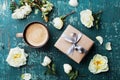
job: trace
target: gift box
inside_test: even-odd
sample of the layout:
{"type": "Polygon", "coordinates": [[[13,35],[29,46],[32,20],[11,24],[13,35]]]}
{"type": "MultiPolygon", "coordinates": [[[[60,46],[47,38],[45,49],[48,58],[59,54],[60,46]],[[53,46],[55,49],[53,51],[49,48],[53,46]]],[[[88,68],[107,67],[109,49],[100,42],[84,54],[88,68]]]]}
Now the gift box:
{"type": "Polygon", "coordinates": [[[73,27],[74,26],[68,25],[64,32],[63,33],[57,41],[54,46],[69,57],[73,60],[78,63],[82,62],[81,61],[85,56],[91,48],[93,46],[94,42],[93,40],[92,40],[84,34],[78,30],[73,27]]]}

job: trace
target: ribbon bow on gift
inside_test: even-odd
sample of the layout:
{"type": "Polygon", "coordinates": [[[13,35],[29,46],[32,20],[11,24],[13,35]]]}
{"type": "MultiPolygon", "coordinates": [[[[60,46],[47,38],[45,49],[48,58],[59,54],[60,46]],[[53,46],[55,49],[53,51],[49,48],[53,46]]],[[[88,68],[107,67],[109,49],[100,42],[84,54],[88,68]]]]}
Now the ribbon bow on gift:
{"type": "Polygon", "coordinates": [[[80,53],[87,53],[87,50],[82,47],[83,46],[77,45],[77,44],[81,38],[82,36],[82,34],[81,33],[77,34],[76,33],[72,33],[72,36],[70,37],[66,35],[63,35],[63,37],[65,40],[66,41],[72,44],[68,50],[67,54],[71,54],[75,51],[73,50],[76,50],[80,53]]]}

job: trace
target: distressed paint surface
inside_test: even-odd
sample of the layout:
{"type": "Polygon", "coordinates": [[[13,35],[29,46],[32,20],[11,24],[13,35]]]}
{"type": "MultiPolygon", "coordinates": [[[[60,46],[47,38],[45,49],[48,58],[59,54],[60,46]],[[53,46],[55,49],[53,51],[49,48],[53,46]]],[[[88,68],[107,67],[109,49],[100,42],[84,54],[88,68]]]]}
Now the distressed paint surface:
{"type": "Polygon", "coordinates": [[[68,76],[64,73],[63,69],[63,65],[64,63],[68,63],[72,65],[75,69],[79,70],[80,75],[86,75],[85,77],[81,77],[79,76],[77,80],[99,80],[97,79],[106,80],[119,80],[120,78],[120,27],[120,0],[78,0],[79,2],[79,6],[75,8],[72,7],[68,5],[68,0],[50,0],[54,5],[55,7],[53,11],[50,16],[50,22],[46,23],[45,23],[41,17],[41,13],[39,12],[38,14],[34,14],[34,10],[26,19],[22,20],[13,20],[11,17],[11,13],[9,9],[9,2],[10,0],[0,0],[0,80],[21,80],[21,74],[27,72],[32,74],[32,80],[68,80],[68,76]],[[78,64],[73,61],[59,51],[55,48],[53,46],[68,24],[70,24],[74,26],[79,30],[80,30],[87,35],[96,42],[95,43],[95,44],[89,53],[83,60],[80,64],[78,64]],[[26,24],[27,24],[33,21],[38,21],[44,23],[48,27],[50,34],[50,38],[47,44],[43,48],[37,49],[33,49],[28,46],[24,43],[24,40],[20,38],[16,38],[15,36],[17,32],[22,32],[24,29],[26,24]],[[14,68],[9,66],[5,61],[7,56],[10,49],[11,48],[15,47],[18,46],[25,49],[25,52],[29,54],[28,62],[27,65],[19,68],[14,68]],[[85,28],[81,23],[79,14],[81,10],[85,10],[83,9],[90,9],[94,12],[101,10],[103,11],[99,30],[94,29],[96,28],[89,29],[85,28]],[[110,70],[108,72],[95,75],[89,72],[88,67],[89,63],[92,58],[96,53],[99,53],[108,57],[110,70]],[[58,74],[56,76],[52,76],[44,75],[44,73],[46,69],[40,64],[42,61],[45,55],[47,55],[51,57],[54,62],[55,62],[58,74]],[[73,10],[77,11],[76,12],[76,13],[66,18],[65,23],[65,24],[62,30],[57,30],[52,26],[52,22],[51,22],[54,17],[60,16],[68,13],[73,10]],[[104,42],[102,46],[101,47],[95,38],[95,37],[99,35],[104,38],[104,42]],[[112,43],[112,51],[106,51],[105,48],[105,43],[109,41],[112,43]],[[3,3],[5,2],[3,1],[8,1],[4,4],[3,3]],[[2,7],[3,5],[7,6],[2,7]]]}

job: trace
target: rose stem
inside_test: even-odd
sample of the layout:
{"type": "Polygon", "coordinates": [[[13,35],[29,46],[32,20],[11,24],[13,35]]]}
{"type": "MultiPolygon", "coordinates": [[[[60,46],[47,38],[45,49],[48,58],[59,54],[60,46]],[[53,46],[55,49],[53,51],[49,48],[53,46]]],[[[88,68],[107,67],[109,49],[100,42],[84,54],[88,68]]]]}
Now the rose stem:
{"type": "Polygon", "coordinates": [[[63,20],[70,15],[75,13],[75,11],[73,11],[69,13],[64,16],[61,17],[63,20]]]}

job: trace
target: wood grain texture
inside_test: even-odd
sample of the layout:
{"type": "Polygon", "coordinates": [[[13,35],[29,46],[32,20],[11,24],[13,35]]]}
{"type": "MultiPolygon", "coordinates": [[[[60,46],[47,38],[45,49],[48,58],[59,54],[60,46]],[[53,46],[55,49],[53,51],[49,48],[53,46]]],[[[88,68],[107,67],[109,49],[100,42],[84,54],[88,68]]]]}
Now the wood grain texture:
{"type": "Polygon", "coordinates": [[[79,6],[75,8],[72,7],[68,5],[68,0],[50,0],[54,5],[54,9],[50,16],[50,21],[46,24],[41,17],[41,13],[39,11],[39,14],[34,14],[34,9],[33,11],[26,19],[20,20],[13,20],[11,17],[11,12],[9,9],[10,0],[4,0],[0,0],[0,80],[21,80],[21,74],[27,72],[32,74],[32,80],[68,80],[68,76],[64,73],[63,69],[63,65],[64,63],[68,63],[72,65],[74,69],[80,70],[79,71],[80,75],[86,75],[86,77],[78,77],[77,80],[99,80],[97,79],[104,80],[119,80],[120,78],[120,27],[120,0],[78,0],[79,2],[79,6]],[[95,41],[95,44],[91,50],[88,54],[79,65],[70,59],[55,48],[53,46],[54,44],[65,29],[68,24],[70,24],[74,26],[79,30],[84,33],[88,36],[95,41]],[[37,49],[33,49],[28,46],[24,43],[24,40],[20,38],[16,38],[15,36],[17,32],[23,32],[25,25],[33,21],[38,21],[43,23],[47,26],[50,33],[50,38],[48,42],[43,48],[37,49]],[[15,68],[11,67],[6,63],[6,59],[10,48],[14,48],[15,47],[18,46],[25,49],[25,52],[29,54],[27,65],[19,68],[15,68]],[[85,9],[91,9],[94,13],[100,10],[104,11],[103,12],[102,16],[99,31],[94,28],[88,29],[81,24],[80,19],[80,14],[79,16],[80,11],[84,10],[85,9]],[[96,53],[98,53],[107,56],[109,60],[109,65],[110,69],[108,72],[95,75],[89,72],[88,67],[89,63],[92,58],[96,53]],[[47,55],[52,58],[52,59],[56,65],[58,75],[54,76],[44,75],[44,73],[46,69],[40,64],[42,61],[45,55],[47,55]],[[73,10],[77,11],[76,12],[76,13],[66,18],[64,26],[62,30],[59,30],[55,29],[52,25],[52,21],[54,17],[60,16],[68,13],[72,11],[73,10]],[[109,41],[112,43],[112,51],[106,51],[105,48],[105,43],[109,41]],[[104,44],[100,46],[95,37],[99,35],[104,38],[104,44]],[[2,8],[4,1],[7,1],[5,9],[2,8]]]}

